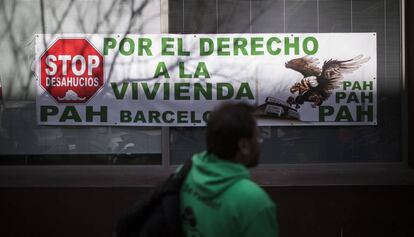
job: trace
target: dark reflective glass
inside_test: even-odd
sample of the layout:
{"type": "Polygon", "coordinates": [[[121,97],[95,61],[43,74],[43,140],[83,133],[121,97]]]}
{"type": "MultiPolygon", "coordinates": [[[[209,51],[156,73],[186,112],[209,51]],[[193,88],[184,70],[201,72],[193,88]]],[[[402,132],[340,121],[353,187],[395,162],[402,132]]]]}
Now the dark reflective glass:
{"type": "MultiPolygon", "coordinates": [[[[400,58],[401,50],[399,1],[355,0],[255,0],[233,1],[216,1],[216,16],[212,15],[210,21],[216,21],[218,33],[292,33],[367,32],[377,32],[378,92],[378,125],[370,127],[365,126],[345,127],[275,127],[269,128],[262,144],[262,162],[267,164],[292,163],[324,163],[347,162],[397,162],[402,160],[402,127],[401,66],[400,58]]],[[[204,149],[204,134],[202,128],[171,128],[171,155],[173,163],[180,163],[193,153],[204,149]]],[[[175,13],[174,18],[170,18],[170,32],[175,33],[176,25],[197,20],[187,16],[189,10],[193,17],[203,13],[198,6],[209,3],[209,12],[214,1],[205,0],[199,1],[181,0],[183,1],[170,1],[170,10],[175,13]],[[177,8],[174,2],[191,3],[193,8],[177,8]],[[178,18],[178,12],[187,17],[178,18]]],[[[209,33],[215,30],[207,30],[201,24],[196,28],[192,28],[190,33],[209,33]]],[[[189,32],[184,28],[183,32],[189,32]]]]}

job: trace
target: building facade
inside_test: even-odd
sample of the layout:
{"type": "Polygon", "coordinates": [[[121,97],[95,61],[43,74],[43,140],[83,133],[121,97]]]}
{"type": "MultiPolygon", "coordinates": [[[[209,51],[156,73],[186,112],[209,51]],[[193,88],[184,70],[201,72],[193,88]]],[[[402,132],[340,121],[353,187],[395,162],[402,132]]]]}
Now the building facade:
{"type": "Polygon", "coordinates": [[[414,105],[412,95],[414,84],[411,80],[414,52],[410,42],[413,38],[413,4],[403,0],[166,0],[122,0],[8,1],[0,2],[0,50],[3,56],[0,60],[1,109],[0,116],[0,211],[4,226],[0,231],[0,236],[111,236],[114,222],[132,202],[145,196],[153,186],[165,177],[194,153],[204,149],[204,128],[188,127],[55,126],[41,126],[36,123],[36,82],[34,74],[34,38],[36,34],[84,33],[89,34],[160,34],[299,33],[332,33],[377,32],[377,95],[378,123],[374,126],[311,126],[261,127],[263,136],[261,165],[252,171],[253,179],[263,186],[277,204],[281,236],[412,236],[414,232],[414,180],[413,119],[414,105]]]}

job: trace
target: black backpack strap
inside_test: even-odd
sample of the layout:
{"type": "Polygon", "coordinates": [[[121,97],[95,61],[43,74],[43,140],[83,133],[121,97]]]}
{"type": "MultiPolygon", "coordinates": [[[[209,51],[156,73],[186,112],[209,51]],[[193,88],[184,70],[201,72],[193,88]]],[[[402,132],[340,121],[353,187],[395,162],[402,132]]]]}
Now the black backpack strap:
{"type": "Polygon", "coordinates": [[[192,167],[192,158],[186,160],[184,164],[178,172],[174,174],[172,180],[174,180],[172,185],[170,185],[170,191],[163,199],[162,203],[165,215],[166,224],[165,228],[168,229],[169,235],[165,237],[179,237],[184,236],[181,224],[180,203],[180,191],[183,184],[186,178],[192,167]]]}
{"type": "Polygon", "coordinates": [[[166,195],[171,195],[169,194],[179,192],[183,183],[185,180],[192,167],[192,160],[191,158],[186,160],[182,167],[176,172],[170,175],[168,179],[159,187],[158,186],[158,190],[155,190],[155,193],[161,198],[166,195]]]}
{"type": "Polygon", "coordinates": [[[190,171],[192,167],[192,158],[188,158],[190,159],[187,159],[179,171],[176,175],[176,177],[179,181],[180,182],[184,182],[185,179],[190,171]]]}

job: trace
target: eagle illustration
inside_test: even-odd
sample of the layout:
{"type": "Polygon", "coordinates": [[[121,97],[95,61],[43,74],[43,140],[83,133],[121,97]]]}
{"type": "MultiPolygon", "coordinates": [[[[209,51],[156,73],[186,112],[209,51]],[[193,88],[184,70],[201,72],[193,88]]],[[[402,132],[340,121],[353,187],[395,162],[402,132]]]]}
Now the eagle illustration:
{"type": "Polygon", "coordinates": [[[330,60],[324,62],[322,68],[318,68],[319,59],[313,58],[307,56],[291,60],[285,63],[285,67],[301,73],[304,77],[301,81],[296,83],[289,89],[292,94],[299,93],[296,97],[291,96],[286,100],[290,105],[295,104],[297,109],[305,102],[313,102],[312,107],[320,106],[323,102],[329,98],[333,91],[335,89],[340,87],[340,82],[343,78],[343,73],[351,73],[358,69],[365,63],[370,60],[370,57],[363,58],[363,55],[359,55],[351,59],[342,61],[330,59],[330,60]]]}

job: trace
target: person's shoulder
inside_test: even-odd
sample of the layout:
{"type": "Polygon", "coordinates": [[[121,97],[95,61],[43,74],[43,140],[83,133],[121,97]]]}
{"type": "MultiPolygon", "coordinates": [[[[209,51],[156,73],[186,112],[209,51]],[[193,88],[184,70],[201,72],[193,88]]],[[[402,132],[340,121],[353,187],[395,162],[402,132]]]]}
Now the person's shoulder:
{"type": "Polygon", "coordinates": [[[258,185],[250,179],[241,179],[232,186],[229,191],[235,202],[239,202],[241,205],[245,205],[247,203],[252,204],[257,206],[255,207],[266,206],[274,206],[273,202],[265,191],[258,185]]]}

